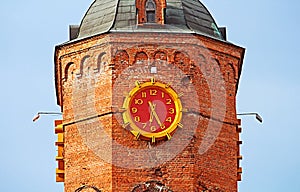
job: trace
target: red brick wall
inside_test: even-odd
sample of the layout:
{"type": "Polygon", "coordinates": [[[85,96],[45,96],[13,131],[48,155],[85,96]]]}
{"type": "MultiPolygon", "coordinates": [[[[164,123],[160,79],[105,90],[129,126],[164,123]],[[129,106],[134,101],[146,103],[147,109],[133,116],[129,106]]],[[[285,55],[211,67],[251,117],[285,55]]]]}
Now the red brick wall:
{"type": "Polygon", "coordinates": [[[237,191],[238,170],[239,164],[237,158],[239,153],[236,111],[236,92],[241,68],[244,49],[231,44],[200,36],[188,34],[140,33],[110,33],[56,48],[56,83],[58,100],[63,109],[63,117],[66,131],[65,138],[65,192],[72,192],[82,185],[96,186],[103,191],[131,191],[139,184],[149,181],[158,181],[173,191],[237,191]],[[153,76],[158,81],[171,84],[178,93],[184,93],[182,100],[183,107],[188,111],[183,113],[183,129],[178,128],[170,141],[160,141],[155,144],[144,141],[137,141],[131,133],[122,127],[122,113],[121,109],[125,94],[133,88],[135,79],[141,82],[148,81],[153,76]],[[150,69],[157,66],[157,74],[150,73],[150,69]]]}

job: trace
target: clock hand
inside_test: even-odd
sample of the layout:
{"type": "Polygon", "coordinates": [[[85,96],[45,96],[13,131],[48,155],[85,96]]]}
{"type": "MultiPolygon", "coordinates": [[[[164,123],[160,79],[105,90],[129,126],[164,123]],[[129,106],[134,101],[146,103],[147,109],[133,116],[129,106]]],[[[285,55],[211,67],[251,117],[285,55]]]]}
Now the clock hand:
{"type": "MultiPolygon", "coordinates": [[[[150,108],[151,110],[149,122],[150,122],[150,126],[153,121],[153,112],[151,108],[150,106],[150,108]]],[[[155,106],[156,106],[155,104],[153,105],[154,107],[155,110],[155,106]]]]}
{"type": "Polygon", "coordinates": [[[150,107],[152,113],[159,125],[160,126],[162,126],[162,124],[155,110],[155,105],[153,105],[149,100],[148,103],[150,107]]]}

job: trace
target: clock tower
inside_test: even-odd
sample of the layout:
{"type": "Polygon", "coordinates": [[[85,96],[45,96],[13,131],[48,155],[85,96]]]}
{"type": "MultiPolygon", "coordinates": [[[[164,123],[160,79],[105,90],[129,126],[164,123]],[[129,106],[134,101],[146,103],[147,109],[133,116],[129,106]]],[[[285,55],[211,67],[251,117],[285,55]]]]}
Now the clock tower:
{"type": "Polygon", "coordinates": [[[58,149],[56,177],[58,182],[64,182],[64,192],[94,191],[111,192],[171,191],[176,192],[188,191],[238,192],[237,182],[241,179],[239,135],[241,128],[236,113],[236,97],[245,49],[226,41],[226,28],[219,28],[206,7],[198,0],[95,0],[87,11],[79,26],[70,26],[70,40],[55,47],[55,79],[57,103],[61,108],[63,119],[55,122],[55,131],[58,135],[57,145],[58,149]]]}

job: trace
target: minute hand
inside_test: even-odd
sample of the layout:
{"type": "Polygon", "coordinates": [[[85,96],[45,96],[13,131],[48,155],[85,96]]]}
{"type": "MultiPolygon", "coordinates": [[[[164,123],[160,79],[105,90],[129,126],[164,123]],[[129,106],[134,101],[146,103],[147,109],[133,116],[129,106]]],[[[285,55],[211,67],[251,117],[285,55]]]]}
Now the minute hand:
{"type": "Polygon", "coordinates": [[[153,105],[149,100],[148,103],[150,107],[152,113],[159,125],[160,126],[162,126],[162,124],[157,114],[153,105]]]}

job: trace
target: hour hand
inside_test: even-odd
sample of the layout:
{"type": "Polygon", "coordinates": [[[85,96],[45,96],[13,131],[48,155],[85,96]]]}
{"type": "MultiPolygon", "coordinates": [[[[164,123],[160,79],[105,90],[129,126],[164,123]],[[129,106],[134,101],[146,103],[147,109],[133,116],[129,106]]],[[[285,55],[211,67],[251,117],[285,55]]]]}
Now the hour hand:
{"type": "Polygon", "coordinates": [[[155,104],[152,104],[149,100],[148,103],[150,107],[151,111],[150,117],[151,123],[153,120],[153,115],[159,125],[160,126],[162,126],[162,124],[155,110],[155,104]]]}
{"type": "MultiPolygon", "coordinates": [[[[153,121],[153,112],[150,106],[151,111],[150,114],[150,120],[149,118],[150,125],[153,121]]],[[[154,110],[155,108],[155,104],[153,104],[154,110]]],[[[150,104],[149,103],[149,105],[150,105],[150,104]]]]}

